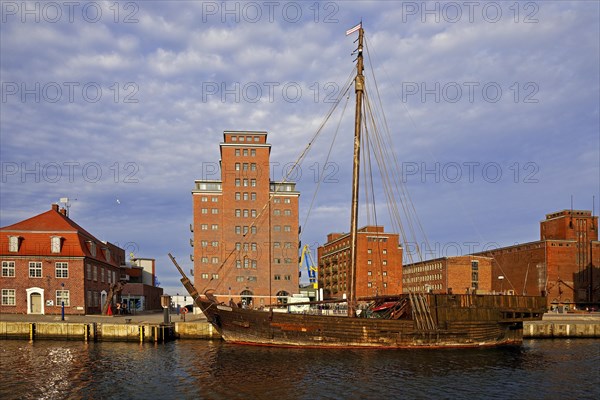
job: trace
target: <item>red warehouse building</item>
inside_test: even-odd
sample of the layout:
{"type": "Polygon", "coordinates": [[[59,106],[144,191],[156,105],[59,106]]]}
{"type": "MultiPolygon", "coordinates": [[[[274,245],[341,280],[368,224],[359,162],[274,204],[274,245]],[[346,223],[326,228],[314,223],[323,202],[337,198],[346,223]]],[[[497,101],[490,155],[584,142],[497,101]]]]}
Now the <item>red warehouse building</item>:
{"type": "Polygon", "coordinates": [[[0,313],[47,314],[61,314],[63,302],[65,314],[87,314],[100,313],[111,285],[117,282],[121,276],[121,266],[125,261],[124,250],[110,243],[99,240],[68,217],[66,209],[59,209],[58,204],[53,204],[50,210],[12,225],[0,228],[0,255],[1,267],[0,286],[1,294],[0,313]]]}

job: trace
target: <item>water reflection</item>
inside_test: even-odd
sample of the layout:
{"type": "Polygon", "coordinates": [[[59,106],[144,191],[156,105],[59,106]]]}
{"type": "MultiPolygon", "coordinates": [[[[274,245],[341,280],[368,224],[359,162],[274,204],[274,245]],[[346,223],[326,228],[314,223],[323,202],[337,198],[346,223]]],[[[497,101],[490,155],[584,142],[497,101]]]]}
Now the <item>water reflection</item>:
{"type": "Polygon", "coordinates": [[[143,399],[151,398],[228,399],[298,399],[467,398],[600,398],[600,383],[597,372],[600,361],[600,340],[528,340],[522,348],[471,350],[421,350],[417,351],[284,349],[240,346],[208,341],[179,341],[162,345],[122,343],[93,343],[38,341],[34,343],[19,341],[0,341],[0,369],[2,373],[0,384],[0,399],[31,398],[53,399],[72,398],[143,399]]]}

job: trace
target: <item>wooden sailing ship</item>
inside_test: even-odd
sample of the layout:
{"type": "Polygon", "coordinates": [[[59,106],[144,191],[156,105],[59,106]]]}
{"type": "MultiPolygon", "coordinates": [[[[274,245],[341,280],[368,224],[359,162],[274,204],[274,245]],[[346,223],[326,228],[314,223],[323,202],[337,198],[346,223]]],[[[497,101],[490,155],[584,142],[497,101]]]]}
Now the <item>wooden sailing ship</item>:
{"type": "Polygon", "coordinates": [[[268,306],[263,310],[240,307],[231,301],[227,304],[219,301],[210,292],[199,294],[177,263],[173,256],[168,254],[182,276],[181,281],[209,321],[217,330],[225,341],[244,344],[293,347],[416,348],[469,347],[512,345],[522,344],[523,321],[540,320],[546,309],[546,298],[538,296],[513,296],[497,295],[412,293],[361,298],[356,297],[356,255],[359,193],[358,189],[361,143],[362,106],[364,91],[363,43],[364,31],[360,25],[348,32],[358,31],[357,64],[354,85],[356,95],[350,245],[349,299],[309,302],[312,312],[306,313],[279,312],[278,305],[268,306]],[[330,315],[322,310],[333,304],[342,304],[347,310],[347,315],[330,315]]]}

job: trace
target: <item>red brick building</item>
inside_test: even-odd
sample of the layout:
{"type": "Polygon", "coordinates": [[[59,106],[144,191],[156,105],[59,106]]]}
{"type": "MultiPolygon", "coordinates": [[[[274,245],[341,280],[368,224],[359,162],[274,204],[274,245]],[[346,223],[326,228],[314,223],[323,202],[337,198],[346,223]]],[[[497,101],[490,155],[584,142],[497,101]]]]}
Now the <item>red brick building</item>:
{"type": "Polygon", "coordinates": [[[488,257],[466,255],[466,256],[445,257],[419,262],[403,266],[403,291],[442,293],[454,293],[458,294],[471,293],[485,294],[493,292],[492,283],[492,259],[488,257]]]}
{"type": "Polygon", "coordinates": [[[0,258],[2,270],[0,278],[0,288],[1,294],[0,313],[55,314],[60,314],[64,302],[65,314],[81,314],[100,313],[111,285],[120,279],[121,267],[125,260],[124,250],[110,243],[100,241],[68,217],[66,211],[54,203],[50,210],[15,224],[0,228],[0,258]]]}
{"type": "Polygon", "coordinates": [[[565,210],[545,215],[546,219],[540,222],[540,240],[479,253],[493,258],[492,269],[494,290],[520,294],[538,295],[542,293],[548,295],[549,307],[563,305],[583,308],[587,305],[600,303],[600,243],[598,239],[598,218],[589,211],[579,210],[565,210]]]}
{"type": "Polygon", "coordinates": [[[193,203],[193,237],[194,285],[201,292],[212,289],[218,297],[251,303],[255,306],[269,304],[279,298],[298,292],[299,283],[298,272],[298,248],[299,244],[298,201],[299,195],[293,182],[275,182],[270,180],[270,154],[271,146],[267,141],[267,132],[226,131],[220,147],[221,160],[220,164],[221,180],[198,180],[192,193],[193,203]]]}
{"type": "MultiPolygon", "coordinates": [[[[357,250],[356,293],[357,297],[371,296],[389,294],[398,294],[402,292],[402,248],[399,244],[399,234],[385,233],[382,226],[366,226],[358,230],[357,239],[357,250]]],[[[323,294],[325,298],[342,298],[348,296],[350,259],[350,233],[330,233],[327,237],[327,242],[318,248],[318,278],[319,288],[323,288],[323,294]]]]}

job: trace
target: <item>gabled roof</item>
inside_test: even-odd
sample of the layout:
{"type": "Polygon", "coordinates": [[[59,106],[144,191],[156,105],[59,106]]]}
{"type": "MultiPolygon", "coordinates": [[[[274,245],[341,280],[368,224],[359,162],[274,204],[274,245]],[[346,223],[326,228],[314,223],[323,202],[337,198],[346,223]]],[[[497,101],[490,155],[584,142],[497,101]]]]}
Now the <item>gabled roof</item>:
{"type": "Polygon", "coordinates": [[[55,204],[52,209],[27,219],[5,227],[1,227],[0,231],[33,231],[42,232],[46,231],[51,232],[77,232],[99,243],[100,241],[72,220],[61,213],[55,204]]]}

